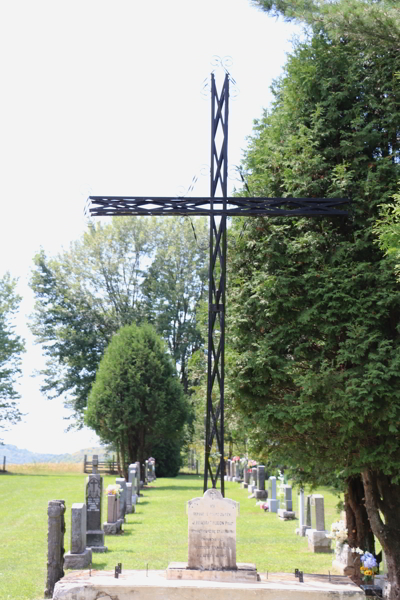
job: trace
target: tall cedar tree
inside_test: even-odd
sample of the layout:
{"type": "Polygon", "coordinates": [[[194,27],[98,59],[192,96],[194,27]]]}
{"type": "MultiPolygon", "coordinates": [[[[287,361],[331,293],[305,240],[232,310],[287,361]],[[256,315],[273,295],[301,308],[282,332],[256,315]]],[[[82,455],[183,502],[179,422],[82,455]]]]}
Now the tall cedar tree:
{"type": "Polygon", "coordinates": [[[360,42],[332,41],[320,30],[309,41],[297,46],[286,67],[285,77],[274,85],[275,103],[271,112],[258,121],[245,159],[252,196],[350,197],[350,218],[262,218],[234,223],[230,271],[230,337],[238,358],[232,377],[238,407],[245,414],[255,447],[266,450],[270,459],[292,465],[310,479],[321,470],[347,478],[354,519],[364,523],[352,541],[367,548],[369,534],[361,515],[363,498],[357,482],[362,476],[366,508],[372,529],[385,551],[393,598],[400,598],[400,484],[400,290],[391,265],[377,246],[372,230],[381,205],[391,201],[400,173],[399,159],[400,85],[394,74],[400,70],[400,55],[395,51],[364,52],[360,42]]]}
{"type": "Polygon", "coordinates": [[[183,428],[189,415],[188,403],[173,364],[163,341],[156,333],[152,326],[145,324],[139,327],[133,324],[121,328],[112,338],[100,363],[89,398],[84,422],[97,433],[103,442],[110,443],[116,447],[123,462],[123,470],[126,477],[128,464],[138,460],[142,462],[151,455],[156,459],[156,463],[164,464],[165,452],[172,452],[174,465],[179,469],[179,455],[183,434],[183,428]]]}

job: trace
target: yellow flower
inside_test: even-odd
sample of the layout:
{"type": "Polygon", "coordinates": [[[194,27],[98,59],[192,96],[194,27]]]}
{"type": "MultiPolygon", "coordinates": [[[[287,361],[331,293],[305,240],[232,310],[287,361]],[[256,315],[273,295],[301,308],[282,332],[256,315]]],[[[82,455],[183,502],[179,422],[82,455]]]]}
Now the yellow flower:
{"type": "Polygon", "coordinates": [[[373,571],[371,569],[367,569],[364,571],[364,575],[367,576],[371,576],[373,575],[373,571]]]}
{"type": "Polygon", "coordinates": [[[363,573],[366,569],[366,567],[362,566],[360,568],[361,573],[362,571],[363,573]]]}

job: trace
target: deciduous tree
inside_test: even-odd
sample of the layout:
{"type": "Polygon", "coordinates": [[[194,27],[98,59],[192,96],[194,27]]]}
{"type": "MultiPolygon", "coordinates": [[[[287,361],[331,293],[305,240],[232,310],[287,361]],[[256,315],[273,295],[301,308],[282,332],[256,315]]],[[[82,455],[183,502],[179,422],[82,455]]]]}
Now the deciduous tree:
{"type": "Polygon", "coordinates": [[[21,298],[16,292],[16,287],[17,281],[11,277],[7,272],[0,280],[0,429],[5,427],[10,423],[17,423],[21,418],[21,413],[16,402],[19,397],[19,395],[15,387],[16,379],[21,373],[20,363],[21,361],[21,355],[24,350],[24,343],[21,337],[15,333],[15,327],[13,319],[19,307],[21,298]]]}

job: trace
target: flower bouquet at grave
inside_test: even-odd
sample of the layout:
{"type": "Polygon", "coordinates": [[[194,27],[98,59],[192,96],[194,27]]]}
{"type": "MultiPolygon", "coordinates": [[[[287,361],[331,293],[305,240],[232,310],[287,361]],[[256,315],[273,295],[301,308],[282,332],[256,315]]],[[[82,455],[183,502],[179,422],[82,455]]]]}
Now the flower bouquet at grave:
{"type": "Polygon", "coordinates": [[[235,456],[230,460],[233,462],[238,462],[240,461],[240,457],[239,456],[235,456]]]}
{"type": "Polygon", "coordinates": [[[248,461],[247,466],[250,468],[257,466],[257,461],[251,459],[249,460],[248,461]]]}
{"type": "Polygon", "coordinates": [[[259,506],[260,506],[261,509],[265,511],[263,512],[267,512],[269,509],[267,502],[261,501],[259,501],[255,504],[259,506]]]}
{"type": "Polygon", "coordinates": [[[109,484],[105,491],[106,496],[107,495],[114,495],[118,497],[120,496],[121,490],[122,489],[120,485],[118,484],[109,484]]]}
{"type": "Polygon", "coordinates": [[[360,569],[364,582],[369,583],[373,583],[374,579],[374,575],[378,572],[378,564],[376,559],[370,552],[366,552],[360,557],[362,564],[360,569]]]}
{"type": "Polygon", "coordinates": [[[348,529],[346,528],[343,520],[340,520],[331,524],[331,533],[326,535],[326,537],[335,541],[337,546],[340,546],[347,543],[348,529]]]}

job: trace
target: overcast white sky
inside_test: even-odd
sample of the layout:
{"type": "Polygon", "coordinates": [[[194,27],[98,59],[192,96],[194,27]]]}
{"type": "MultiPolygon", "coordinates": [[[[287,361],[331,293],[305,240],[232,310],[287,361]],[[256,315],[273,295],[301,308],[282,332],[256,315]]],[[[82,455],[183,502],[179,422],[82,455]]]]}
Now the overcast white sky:
{"type": "MultiPolygon", "coordinates": [[[[81,236],[85,228],[83,212],[86,197],[90,194],[139,195],[175,195],[188,186],[204,164],[209,164],[210,146],[210,105],[200,94],[203,81],[212,70],[212,55],[232,56],[231,74],[236,79],[240,93],[230,106],[229,137],[229,165],[239,164],[253,121],[271,101],[269,85],[280,74],[296,28],[271,18],[253,7],[248,0],[108,0],[4,0],[0,5],[1,94],[0,99],[0,153],[1,175],[0,275],[8,270],[18,279],[23,301],[17,323],[19,332],[27,341],[20,391],[22,411],[26,413],[23,422],[0,434],[6,442],[32,451],[55,453],[72,452],[97,442],[91,431],[65,433],[67,412],[62,401],[47,401],[41,397],[38,378],[31,377],[33,370],[43,367],[40,347],[35,346],[25,322],[33,307],[33,296],[28,286],[33,256],[42,246],[48,254],[55,254],[81,236]]],[[[192,195],[209,194],[209,178],[202,177],[192,195]]],[[[216,71],[217,85],[222,83],[223,73],[216,71]]]]}

